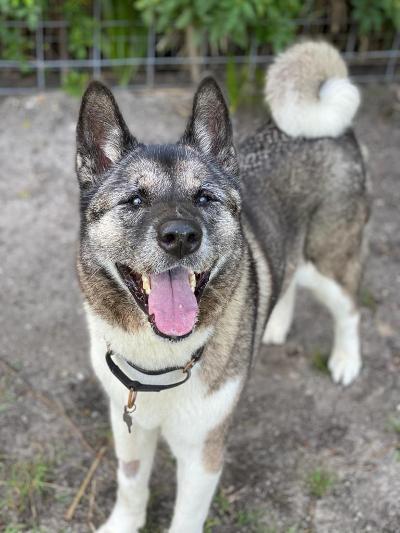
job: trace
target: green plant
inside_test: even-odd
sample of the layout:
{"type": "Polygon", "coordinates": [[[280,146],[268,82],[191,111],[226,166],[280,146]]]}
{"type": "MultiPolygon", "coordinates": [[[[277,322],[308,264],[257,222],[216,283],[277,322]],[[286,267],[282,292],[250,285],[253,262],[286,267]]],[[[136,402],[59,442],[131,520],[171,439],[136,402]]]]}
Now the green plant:
{"type": "Polygon", "coordinates": [[[400,462],[400,447],[398,447],[397,449],[396,447],[395,454],[395,458],[397,462],[400,462]]]}
{"type": "Polygon", "coordinates": [[[352,14],[352,18],[358,25],[359,32],[364,35],[368,35],[370,33],[378,33],[382,31],[384,27],[393,28],[399,30],[400,28],[400,5],[399,0],[351,0],[352,14]]]}
{"type": "Polygon", "coordinates": [[[31,29],[35,29],[45,5],[45,0],[0,0],[0,17],[4,19],[12,19],[25,21],[31,29]]]}
{"type": "Polygon", "coordinates": [[[378,302],[375,296],[374,295],[368,288],[365,287],[361,289],[360,298],[360,302],[362,306],[369,309],[374,313],[375,313],[378,307],[378,302]]]}
{"type": "Polygon", "coordinates": [[[236,516],[236,524],[241,527],[259,527],[260,523],[261,513],[260,511],[248,510],[239,510],[236,516]]]}
{"type": "Polygon", "coordinates": [[[4,531],[4,533],[19,533],[23,531],[24,527],[24,525],[20,524],[10,524],[8,525],[7,525],[4,531]]]}
{"type": "MultiPolygon", "coordinates": [[[[148,25],[154,24],[158,32],[165,33],[167,45],[172,43],[176,44],[176,33],[180,34],[185,54],[191,56],[201,56],[201,44],[207,36],[212,51],[227,53],[229,43],[244,50],[249,49],[251,43],[254,38],[260,43],[271,43],[275,51],[279,50],[293,39],[296,30],[292,20],[301,14],[303,3],[299,0],[171,0],[135,0],[135,5],[142,14],[144,22],[148,25]]],[[[195,73],[195,68],[192,72],[192,78],[195,73]]]]}
{"type": "Polygon", "coordinates": [[[21,62],[21,67],[25,73],[29,71],[25,63],[32,54],[35,48],[35,43],[24,28],[18,27],[7,27],[4,23],[10,20],[25,21],[31,31],[36,28],[42,12],[44,0],[0,0],[0,44],[1,54],[4,59],[21,62]]]}
{"type": "Polygon", "coordinates": [[[225,495],[223,491],[224,490],[219,490],[214,499],[214,504],[217,510],[222,514],[227,514],[230,509],[231,505],[229,500],[225,495]]]}
{"type": "Polygon", "coordinates": [[[311,363],[312,368],[317,371],[324,374],[329,374],[328,363],[329,358],[327,354],[324,353],[319,350],[316,350],[312,356],[311,363]]]}
{"type": "Polygon", "coordinates": [[[5,374],[0,378],[0,415],[10,409],[14,404],[16,397],[12,385],[9,375],[5,374]]]}
{"type": "Polygon", "coordinates": [[[62,88],[70,95],[74,97],[81,97],[82,94],[89,81],[89,74],[73,70],[69,70],[64,76],[62,84],[62,88]]]}
{"type": "Polygon", "coordinates": [[[214,529],[215,528],[221,525],[221,521],[217,518],[208,518],[205,524],[204,528],[204,532],[207,533],[212,533],[218,530],[214,529]]]}
{"type": "Polygon", "coordinates": [[[388,424],[390,429],[396,433],[400,435],[400,419],[396,417],[393,416],[389,418],[388,424]]]}
{"type": "Polygon", "coordinates": [[[228,96],[230,110],[233,114],[237,109],[245,93],[244,88],[248,80],[248,65],[243,65],[237,66],[233,58],[230,58],[226,66],[226,85],[228,96]]]}
{"type": "Polygon", "coordinates": [[[158,31],[183,30],[190,26],[196,29],[198,33],[206,29],[211,45],[224,47],[224,40],[228,38],[233,43],[244,48],[248,46],[255,32],[259,42],[271,42],[277,50],[292,39],[294,34],[293,18],[301,14],[303,3],[298,0],[250,0],[244,1],[234,0],[136,0],[135,4],[143,14],[144,19],[147,24],[155,23],[158,31]]]}
{"type": "MultiPolygon", "coordinates": [[[[247,55],[254,45],[260,45],[264,53],[276,52],[292,42],[298,30],[296,19],[300,17],[311,20],[320,17],[332,19],[334,15],[331,1],[323,0],[317,3],[298,0],[100,0],[102,21],[122,20],[122,24],[118,26],[111,24],[100,27],[93,17],[93,0],[66,0],[62,2],[51,2],[47,0],[0,0],[0,51],[2,59],[18,61],[23,75],[31,72],[27,61],[35,56],[35,30],[40,20],[65,20],[69,24],[59,44],[45,42],[45,55],[50,51],[53,58],[90,59],[95,35],[99,36],[101,53],[104,58],[111,59],[139,58],[145,56],[147,49],[147,30],[152,26],[157,33],[158,52],[162,54],[183,55],[187,57],[202,56],[204,52],[214,55],[247,55]],[[7,26],[5,22],[16,21],[27,21],[27,28],[7,26]]],[[[348,20],[353,20],[357,33],[359,50],[367,50],[371,44],[382,42],[379,46],[390,46],[394,32],[400,29],[400,0],[339,0],[348,20]],[[382,36],[382,39],[371,39],[373,35],[382,36]]],[[[236,108],[248,82],[249,70],[247,66],[238,66],[229,60],[226,70],[232,109],[236,108]]],[[[137,72],[139,66],[132,64],[111,67],[119,83],[123,85],[128,83],[137,72]]],[[[200,76],[200,68],[198,64],[193,63],[189,65],[193,81],[200,76]]],[[[64,68],[62,72],[62,82],[69,86],[70,80],[64,81],[69,69],[64,68]]]]}
{"type": "Polygon", "coordinates": [[[322,498],[328,491],[333,485],[335,480],[334,476],[328,471],[322,468],[317,468],[311,472],[308,477],[307,482],[309,493],[313,496],[317,498],[322,498]]]}
{"type": "MultiPolygon", "coordinates": [[[[30,518],[33,523],[36,519],[37,509],[45,494],[49,490],[48,483],[51,472],[51,467],[49,463],[40,456],[31,461],[17,461],[10,465],[3,463],[0,464],[0,468],[1,478],[6,480],[2,486],[1,508],[2,512],[11,511],[19,517],[24,517],[29,509],[30,513],[30,518]]],[[[18,531],[19,524],[13,524],[14,531],[18,531]]]]}
{"type": "MultiPolygon", "coordinates": [[[[104,56],[109,59],[139,58],[145,56],[147,49],[147,30],[141,25],[141,16],[135,7],[133,2],[128,2],[124,0],[102,0],[102,16],[107,20],[122,20],[130,23],[126,25],[107,27],[103,30],[101,40],[101,49],[104,56]]],[[[117,76],[119,85],[126,85],[136,73],[138,69],[138,65],[125,65],[113,69],[117,76]]]]}

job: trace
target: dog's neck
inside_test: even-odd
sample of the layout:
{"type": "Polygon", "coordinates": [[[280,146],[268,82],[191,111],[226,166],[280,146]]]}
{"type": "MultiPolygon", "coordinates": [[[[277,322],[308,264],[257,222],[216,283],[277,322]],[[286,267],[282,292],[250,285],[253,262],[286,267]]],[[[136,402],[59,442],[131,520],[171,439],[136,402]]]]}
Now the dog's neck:
{"type": "Polygon", "coordinates": [[[108,342],[115,352],[122,354],[126,360],[144,369],[157,370],[174,366],[184,366],[195,352],[205,345],[214,332],[212,327],[197,329],[188,337],[179,341],[171,341],[157,336],[152,330],[150,325],[146,325],[137,332],[128,332],[120,327],[112,325],[93,312],[90,306],[86,304],[87,318],[92,337],[99,339],[104,343],[104,353],[106,353],[108,342]]]}

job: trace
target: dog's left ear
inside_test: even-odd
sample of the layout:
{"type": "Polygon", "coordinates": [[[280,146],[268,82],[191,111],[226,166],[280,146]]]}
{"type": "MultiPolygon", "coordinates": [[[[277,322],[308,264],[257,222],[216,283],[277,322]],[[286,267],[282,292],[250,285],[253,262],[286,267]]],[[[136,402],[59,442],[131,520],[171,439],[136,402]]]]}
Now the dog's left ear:
{"type": "Polygon", "coordinates": [[[221,91],[216,81],[211,77],[207,77],[201,83],[195,95],[193,103],[192,115],[189,121],[184,134],[180,142],[192,146],[205,154],[214,157],[225,171],[234,176],[238,175],[238,164],[235,149],[233,143],[232,127],[227,106],[221,91]]]}
{"type": "Polygon", "coordinates": [[[82,187],[86,187],[98,180],[100,176],[138,144],[135,138],[131,135],[113,96],[110,90],[99,82],[95,81],[90,83],[82,99],[76,135],[77,149],[76,167],[79,181],[82,187]]]}

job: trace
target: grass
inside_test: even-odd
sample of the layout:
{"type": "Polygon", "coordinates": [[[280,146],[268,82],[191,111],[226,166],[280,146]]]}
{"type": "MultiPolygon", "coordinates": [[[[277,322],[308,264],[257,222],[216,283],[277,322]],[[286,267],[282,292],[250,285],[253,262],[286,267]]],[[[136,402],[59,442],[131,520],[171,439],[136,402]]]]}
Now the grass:
{"type": "Polygon", "coordinates": [[[325,353],[321,352],[320,350],[316,350],[312,355],[311,364],[312,368],[318,372],[325,374],[329,374],[328,363],[329,356],[325,353]]]}
{"type": "Polygon", "coordinates": [[[373,294],[368,288],[365,287],[361,289],[360,296],[360,302],[362,307],[369,309],[374,313],[377,311],[379,303],[378,302],[376,298],[373,294]]]}
{"type": "Polygon", "coordinates": [[[332,487],[335,481],[333,474],[326,470],[322,468],[315,468],[309,475],[307,479],[307,484],[310,495],[316,498],[322,498],[332,487]]]}
{"type": "Polygon", "coordinates": [[[221,489],[217,494],[214,499],[214,505],[217,511],[218,511],[222,514],[226,514],[230,511],[231,504],[227,497],[221,489]]]}
{"type": "MultiPolygon", "coordinates": [[[[400,420],[399,418],[395,416],[391,416],[388,420],[388,429],[393,432],[397,434],[400,439],[400,420]]],[[[400,443],[399,441],[397,445],[395,448],[395,458],[396,462],[400,462],[400,443]]]]}
{"type": "Polygon", "coordinates": [[[260,525],[261,512],[252,510],[239,510],[236,516],[236,524],[241,527],[259,527],[260,525]]]}
{"type": "Polygon", "coordinates": [[[232,514],[232,508],[231,503],[224,493],[223,489],[220,489],[214,498],[212,506],[214,512],[217,516],[210,517],[206,522],[204,528],[204,533],[213,533],[218,530],[217,528],[223,522],[225,517],[232,514]]]}
{"type": "MultiPolygon", "coordinates": [[[[37,523],[38,507],[46,493],[49,489],[48,482],[51,476],[51,466],[43,457],[38,457],[31,461],[17,461],[10,465],[0,464],[0,478],[5,480],[1,485],[1,491],[0,508],[3,513],[8,512],[18,516],[19,519],[30,521],[32,526],[37,523]]],[[[18,523],[8,526],[7,533],[14,533],[20,531],[21,525],[18,523]]]]}
{"type": "Polygon", "coordinates": [[[204,528],[204,533],[213,533],[218,530],[213,528],[215,528],[221,525],[221,523],[220,519],[216,518],[208,518],[206,522],[204,528]]]}
{"type": "Polygon", "coordinates": [[[395,460],[398,462],[400,462],[400,447],[397,447],[395,451],[395,460]]]}
{"type": "MultiPolygon", "coordinates": [[[[242,531],[246,531],[246,533],[277,533],[283,531],[267,521],[264,509],[234,509],[235,506],[224,493],[223,489],[220,489],[214,499],[213,506],[214,513],[218,516],[209,518],[206,523],[204,533],[216,533],[220,530],[217,528],[223,524],[227,524],[227,519],[230,523],[234,523],[242,531]]],[[[297,526],[292,526],[284,533],[297,533],[297,526]]]]}
{"type": "Polygon", "coordinates": [[[400,419],[393,416],[391,418],[390,416],[388,423],[389,429],[400,435],[400,419]]]}
{"type": "Polygon", "coordinates": [[[12,388],[11,378],[7,375],[1,377],[0,384],[0,415],[13,407],[16,398],[12,388]]]}

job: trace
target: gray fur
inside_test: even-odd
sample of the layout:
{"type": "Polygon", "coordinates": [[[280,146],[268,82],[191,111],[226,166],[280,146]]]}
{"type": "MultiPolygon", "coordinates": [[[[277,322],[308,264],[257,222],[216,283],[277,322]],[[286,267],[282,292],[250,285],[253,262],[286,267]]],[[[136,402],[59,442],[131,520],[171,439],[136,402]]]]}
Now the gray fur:
{"type": "MultiPolygon", "coordinates": [[[[127,289],[115,265],[121,263],[138,273],[149,275],[181,266],[195,272],[211,271],[211,276],[199,301],[199,313],[193,334],[179,340],[183,353],[188,345],[198,350],[206,337],[203,332],[210,331],[199,370],[199,377],[207,386],[207,395],[215,392],[232,377],[246,377],[258,348],[270,313],[299,265],[307,260],[313,263],[321,274],[333,279],[345,290],[356,307],[356,295],[361,275],[363,230],[369,215],[369,203],[364,165],[358,144],[351,130],[337,138],[306,139],[289,137],[269,121],[234,149],[228,111],[220,90],[213,80],[207,78],[200,86],[194,99],[193,112],[183,137],[176,145],[144,146],[129,133],[111,93],[97,83],[90,86],[83,100],[77,133],[77,171],[81,189],[81,238],[78,266],[79,278],[87,303],[93,312],[107,322],[139,337],[143,331],[157,337],[154,343],[162,356],[158,368],[174,365],[172,340],[160,339],[148,323],[148,317],[127,289]],[[180,259],[168,255],[157,242],[157,226],[168,217],[191,219],[202,227],[203,240],[198,250],[180,259]],[[199,192],[207,190],[212,200],[204,207],[197,202],[199,192]],[[132,202],[132,195],[140,196],[142,203],[138,209],[132,202]]],[[[218,473],[222,465],[225,436],[231,421],[231,413],[218,426],[210,429],[204,444],[202,462],[207,473],[218,473]]],[[[234,409],[238,396],[229,409],[234,409]]]]}
{"type": "MultiPolygon", "coordinates": [[[[106,265],[117,261],[128,264],[136,271],[146,274],[171,268],[177,264],[159,248],[155,236],[155,225],[171,212],[196,217],[204,228],[206,239],[198,252],[183,259],[179,264],[196,271],[203,271],[219,265],[201,300],[198,327],[214,325],[226,314],[236,315],[228,306],[241,307],[241,317],[229,320],[230,331],[221,336],[217,332],[209,344],[210,352],[219,352],[217,364],[203,370],[211,389],[232,373],[248,367],[268,315],[298,264],[309,259],[325,274],[335,279],[355,298],[360,278],[362,233],[370,212],[363,160],[354,134],[350,131],[337,139],[324,138],[312,140],[289,137],[269,121],[255,133],[240,143],[236,160],[228,114],[221,94],[214,81],[206,80],[195,97],[192,117],[182,139],[177,145],[145,146],[138,143],[128,132],[112,96],[97,84],[91,87],[83,101],[78,132],[78,156],[85,160],[85,173],[78,167],[82,188],[81,248],[78,269],[81,285],[88,302],[96,312],[111,322],[133,331],[147,326],[144,314],[108,271],[106,265]],[[99,169],[98,156],[82,139],[88,137],[83,124],[101,120],[101,127],[93,127],[108,139],[105,124],[119,140],[120,160],[97,173],[92,172],[89,185],[87,168],[99,169]],[[205,212],[193,207],[193,199],[201,186],[213,191],[221,201],[205,212]],[[148,203],[147,209],[136,211],[128,204],[134,191],[142,191],[148,203]],[[101,91],[101,109],[95,109],[96,101],[89,93],[101,91]],[[240,284],[239,302],[230,300],[240,284]],[[232,350],[227,350],[225,340],[229,336],[232,350]],[[237,172],[239,163],[241,176],[240,193],[237,172]],[[107,121],[102,120],[101,110],[105,110],[107,121]],[[223,126],[216,128],[218,119],[223,126]]],[[[102,143],[95,140],[96,150],[102,143]]]]}
{"type": "Polygon", "coordinates": [[[259,238],[259,242],[271,267],[275,290],[280,292],[286,273],[302,260],[312,261],[320,268],[321,272],[335,279],[349,290],[352,295],[356,294],[360,277],[360,259],[363,229],[368,219],[370,202],[366,184],[365,170],[361,152],[353,132],[349,131],[338,139],[323,138],[314,140],[291,138],[279,130],[270,120],[256,133],[239,144],[238,150],[242,181],[242,195],[245,215],[259,238]],[[344,273],[356,269],[358,274],[344,273]],[[358,262],[357,267],[346,262],[358,262]]]}

